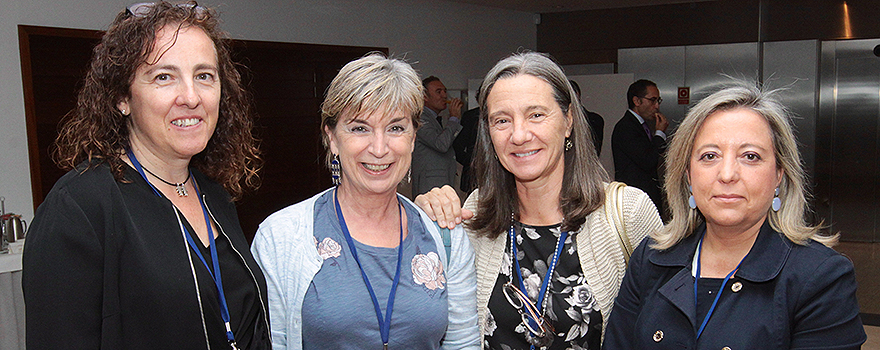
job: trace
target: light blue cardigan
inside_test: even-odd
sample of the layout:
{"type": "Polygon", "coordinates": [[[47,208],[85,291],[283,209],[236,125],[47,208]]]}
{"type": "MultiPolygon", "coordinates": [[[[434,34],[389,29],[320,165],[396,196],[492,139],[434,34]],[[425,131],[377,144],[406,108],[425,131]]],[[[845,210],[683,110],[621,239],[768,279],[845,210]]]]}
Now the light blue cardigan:
{"type": "MultiPolygon", "coordinates": [[[[267,281],[272,343],[275,350],[302,349],[302,303],[311,281],[324,261],[318,254],[313,232],[314,218],[314,208],[316,200],[331,188],[302,202],[292,205],[272,214],[260,224],[251,248],[254,257],[262,269],[267,281]]],[[[437,245],[437,250],[446,273],[449,316],[447,330],[441,349],[480,349],[480,336],[477,324],[476,293],[476,280],[473,250],[461,224],[451,231],[451,257],[447,260],[446,251],[438,228],[424,212],[403,196],[398,196],[418,209],[423,222],[437,245]]]]}

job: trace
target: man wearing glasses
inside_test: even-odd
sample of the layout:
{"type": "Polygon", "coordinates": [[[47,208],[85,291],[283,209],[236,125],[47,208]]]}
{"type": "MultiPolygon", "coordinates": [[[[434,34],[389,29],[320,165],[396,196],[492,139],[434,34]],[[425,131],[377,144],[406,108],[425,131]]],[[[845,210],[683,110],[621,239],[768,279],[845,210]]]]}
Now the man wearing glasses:
{"type": "Polygon", "coordinates": [[[622,182],[640,189],[647,193],[663,216],[664,213],[661,186],[661,175],[662,155],[666,147],[666,131],[669,124],[667,118],[658,110],[662,101],[659,90],[654,82],[644,79],[640,79],[629,86],[627,93],[628,110],[620,121],[616,123],[612,135],[612,148],[615,172],[615,180],[622,182]]]}

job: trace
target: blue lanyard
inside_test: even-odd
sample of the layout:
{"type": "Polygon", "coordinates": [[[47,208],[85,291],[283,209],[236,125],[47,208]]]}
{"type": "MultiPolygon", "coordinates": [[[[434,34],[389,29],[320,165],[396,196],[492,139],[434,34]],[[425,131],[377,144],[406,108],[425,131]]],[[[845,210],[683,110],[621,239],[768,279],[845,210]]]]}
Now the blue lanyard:
{"type": "MultiPolygon", "coordinates": [[[[227,340],[233,349],[237,349],[237,347],[231,327],[229,313],[221,278],[218,255],[212,228],[204,201],[199,191],[199,187],[194,181],[193,184],[201,205],[208,233],[213,269],[209,266],[188,230],[182,224],[181,226],[184,231],[184,235],[189,245],[203,263],[214,281],[218,292],[221,316],[226,328],[226,332],[227,340]]],[[[162,197],[159,191],[150,183],[145,174],[142,167],[131,150],[127,148],[127,156],[140,174],[150,186],[153,191],[157,196],[162,197]]]]}
{"type": "MultiPolygon", "coordinates": [[[[715,298],[698,331],[697,332],[696,338],[699,339],[709,320],[713,313],[723,291],[726,285],[729,280],[739,268],[745,258],[744,256],[735,269],[734,269],[725,277],[715,298]]],[[[696,258],[697,264],[694,285],[695,306],[696,305],[698,296],[698,281],[700,277],[701,264],[700,259],[703,238],[705,234],[705,230],[701,235],[698,245],[696,258]]]]}
{"type": "Polygon", "coordinates": [[[384,349],[388,348],[391,320],[395,296],[400,277],[403,246],[402,211],[402,205],[398,198],[398,206],[400,221],[400,242],[398,248],[398,258],[396,271],[387,303],[386,310],[386,315],[384,319],[374,290],[359,260],[355,244],[347,227],[338,199],[338,190],[334,192],[335,206],[338,220],[349,248],[360,269],[362,276],[372,300],[379,325],[381,338],[383,343],[384,349]]]}
{"type": "MultiPolygon", "coordinates": [[[[535,305],[539,313],[543,314],[543,302],[553,272],[563,249],[568,233],[567,231],[561,233],[553,258],[542,283],[538,298],[535,305]]],[[[515,274],[518,279],[520,290],[527,293],[521,273],[520,265],[519,265],[516,252],[516,239],[513,225],[512,224],[509,232],[511,244],[511,249],[516,270],[515,274]]],[[[534,326],[537,327],[537,320],[533,320],[529,319],[530,323],[534,322],[534,326]]],[[[534,349],[533,344],[530,349],[534,349]]]]}

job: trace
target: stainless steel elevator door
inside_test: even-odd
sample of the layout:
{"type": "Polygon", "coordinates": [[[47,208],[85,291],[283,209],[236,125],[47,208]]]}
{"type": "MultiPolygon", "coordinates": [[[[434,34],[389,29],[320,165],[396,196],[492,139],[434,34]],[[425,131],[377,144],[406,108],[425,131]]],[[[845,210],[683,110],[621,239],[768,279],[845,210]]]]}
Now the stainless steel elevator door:
{"type": "MultiPolygon", "coordinates": [[[[817,150],[817,156],[821,154],[831,158],[826,160],[825,174],[818,176],[817,191],[820,195],[818,207],[820,214],[825,216],[826,222],[832,224],[832,232],[841,232],[841,240],[869,242],[880,242],[878,227],[880,180],[880,59],[871,52],[877,40],[838,42],[827,45],[833,47],[833,64],[826,60],[822,66],[824,78],[832,78],[832,82],[822,81],[823,94],[831,99],[823,98],[820,116],[820,124],[832,130],[818,133],[817,147],[827,147],[831,149],[817,150]]],[[[823,60],[832,58],[832,54],[823,48],[823,60]]]]}

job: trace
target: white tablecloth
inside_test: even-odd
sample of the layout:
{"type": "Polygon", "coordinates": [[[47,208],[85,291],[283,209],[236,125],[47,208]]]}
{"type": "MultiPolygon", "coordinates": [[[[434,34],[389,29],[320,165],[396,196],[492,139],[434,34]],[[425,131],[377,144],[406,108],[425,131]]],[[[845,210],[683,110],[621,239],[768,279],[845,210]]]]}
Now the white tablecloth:
{"type": "Polygon", "coordinates": [[[22,277],[21,270],[21,254],[0,254],[0,350],[25,350],[25,312],[21,281],[22,277]]]}
{"type": "Polygon", "coordinates": [[[21,254],[0,254],[0,273],[4,273],[16,271],[20,271],[22,269],[22,265],[21,254]]]}

